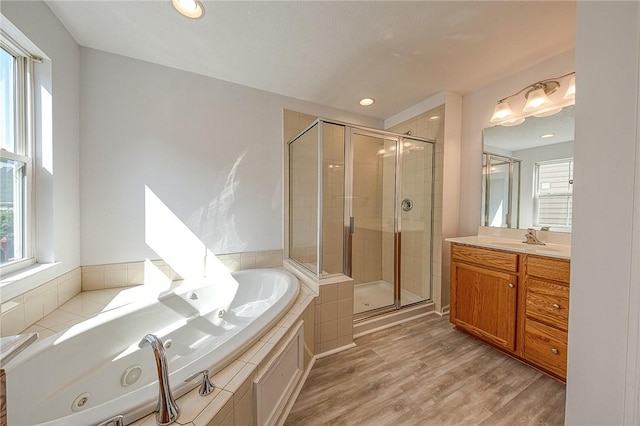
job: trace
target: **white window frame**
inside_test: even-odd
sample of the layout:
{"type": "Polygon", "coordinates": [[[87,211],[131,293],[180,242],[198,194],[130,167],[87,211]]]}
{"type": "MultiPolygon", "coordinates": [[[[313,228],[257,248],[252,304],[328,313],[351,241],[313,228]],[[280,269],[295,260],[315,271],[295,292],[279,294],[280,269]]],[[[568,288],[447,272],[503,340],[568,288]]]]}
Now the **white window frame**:
{"type": "Polygon", "coordinates": [[[9,152],[5,150],[0,150],[0,158],[21,162],[26,165],[23,199],[23,228],[22,232],[23,258],[0,265],[0,276],[8,275],[30,266],[36,262],[35,253],[35,243],[34,162],[35,153],[34,142],[34,89],[33,68],[34,57],[5,33],[0,30],[0,46],[16,58],[16,87],[15,134],[16,152],[9,152]]]}
{"type": "MultiPolygon", "coordinates": [[[[571,224],[561,225],[542,223],[539,220],[539,214],[540,198],[563,197],[571,197],[571,203],[573,203],[573,191],[553,194],[540,194],[539,189],[539,180],[540,174],[539,169],[541,165],[546,165],[564,163],[571,163],[570,169],[573,170],[574,158],[565,158],[553,160],[536,162],[534,169],[535,176],[534,177],[534,210],[533,214],[534,222],[534,226],[554,228],[560,230],[571,230],[571,224]]],[[[573,180],[571,177],[570,181],[570,185],[573,185],[573,180]]]]}

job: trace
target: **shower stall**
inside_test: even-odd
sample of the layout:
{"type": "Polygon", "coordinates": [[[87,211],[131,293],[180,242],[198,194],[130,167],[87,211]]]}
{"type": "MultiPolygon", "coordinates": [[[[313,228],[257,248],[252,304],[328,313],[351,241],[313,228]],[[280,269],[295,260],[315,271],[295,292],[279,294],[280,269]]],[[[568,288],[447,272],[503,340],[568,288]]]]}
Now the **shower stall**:
{"type": "Polygon", "coordinates": [[[434,141],[409,135],[397,134],[324,119],[318,119],[288,143],[289,172],[288,257],[319,280],[336,275],[348,275],[354,281],[354,319],[359,320],[431,300],[434,157],[434,141]]]}

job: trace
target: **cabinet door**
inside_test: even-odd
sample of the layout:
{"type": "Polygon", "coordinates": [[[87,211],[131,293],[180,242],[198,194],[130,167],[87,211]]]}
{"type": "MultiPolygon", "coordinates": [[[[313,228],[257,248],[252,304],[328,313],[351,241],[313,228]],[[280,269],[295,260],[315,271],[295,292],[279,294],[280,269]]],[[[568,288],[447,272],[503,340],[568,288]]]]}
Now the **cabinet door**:
{"type": "Polygon", "coordinates": [[[516,316],[517,290],[518,279],[516,275],[485,269],[462,263],[452,262],[451,267],[451,320],[457,326],[494,344],[511,351],[515,350],[516,316]]]}

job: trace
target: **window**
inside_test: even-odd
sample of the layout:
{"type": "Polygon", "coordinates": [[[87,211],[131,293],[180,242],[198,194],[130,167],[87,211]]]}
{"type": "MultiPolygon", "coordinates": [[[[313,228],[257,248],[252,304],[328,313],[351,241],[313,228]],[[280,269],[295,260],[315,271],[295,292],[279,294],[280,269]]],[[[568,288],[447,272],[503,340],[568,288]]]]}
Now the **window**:
{"type": "Polygon", "coordinates": [[[536,163],[535,211],[535,220],[537,226],[548,226],[554,228],[566,228],[571,227],[572,209],[573,167],[574,163],[572,158],[553,161],[536,163]]]}
{"type": "Polygon", "coordinates": [[[2,100],[0,111],[0,273],[8,273],[34,262],[33,249],[33,205],[32,198],[33,172],[33,146],[32,101],[33,93],[31,80],[32,74],[32,61],[29,54],[4,34],[0,32],[0,96],[2,100]]]}

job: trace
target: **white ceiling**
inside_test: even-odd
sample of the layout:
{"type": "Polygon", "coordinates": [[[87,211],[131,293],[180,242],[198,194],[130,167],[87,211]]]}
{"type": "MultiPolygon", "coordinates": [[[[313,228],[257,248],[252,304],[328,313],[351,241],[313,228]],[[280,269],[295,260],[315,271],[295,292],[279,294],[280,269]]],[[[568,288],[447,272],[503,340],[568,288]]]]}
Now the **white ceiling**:
{"type": "Polygon", "coordinates": [[[197,21],[182,17],[172,7],[171,0],[118,1],[79,1],[45,0],[80,45],[172,67],[316,103],[381,119],[387,118],[443,90],[467,93],[498,79],[573,48],[575,43],[575,1],[418,1],[409,2],[329,1],[203,1],[206,15],[197,21]],[[378,100],[369,108],[358,106],[358,100],[367,96],[378,100]]]}

